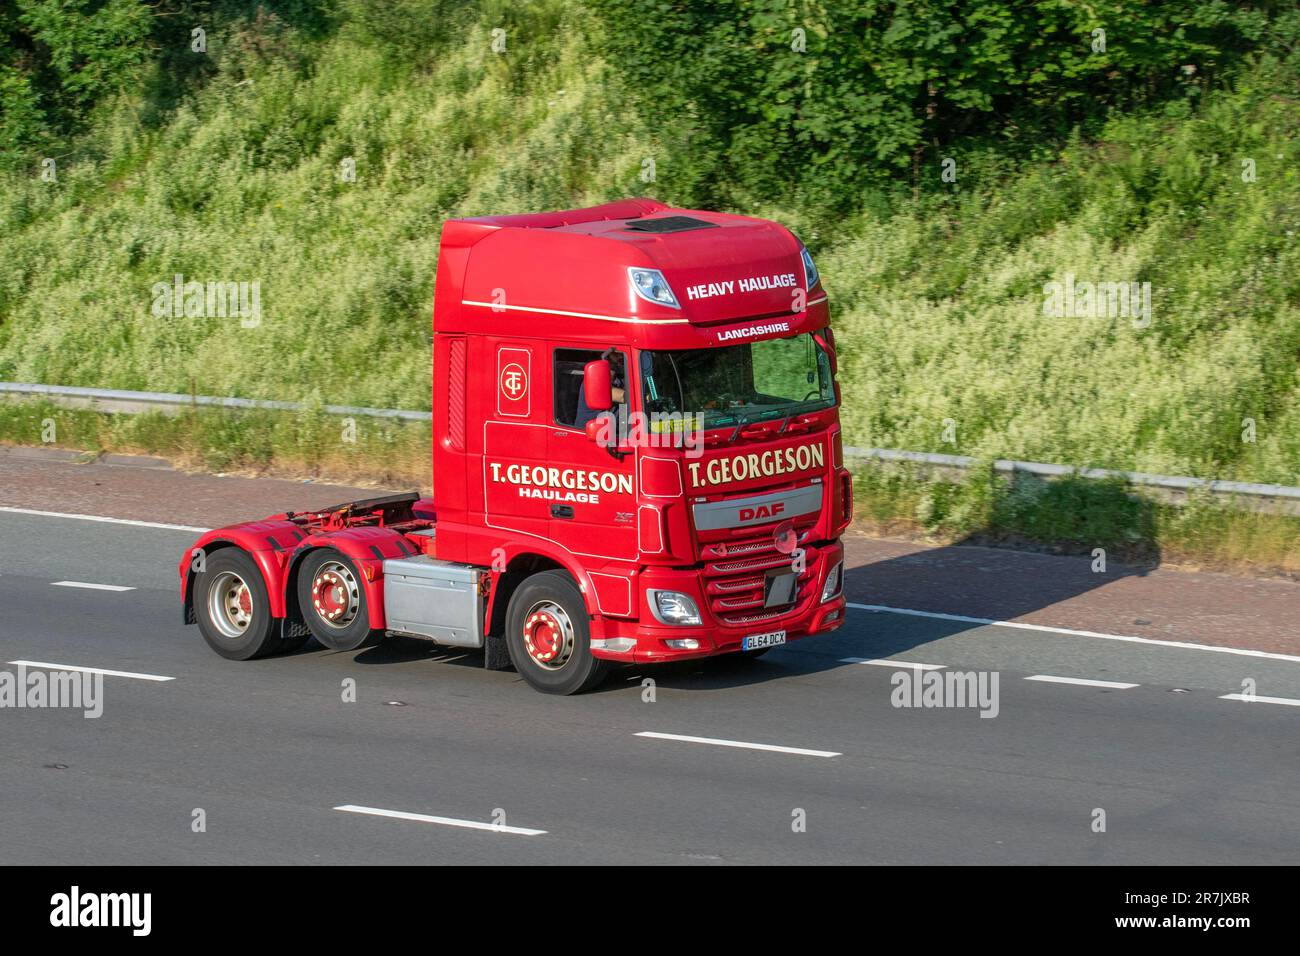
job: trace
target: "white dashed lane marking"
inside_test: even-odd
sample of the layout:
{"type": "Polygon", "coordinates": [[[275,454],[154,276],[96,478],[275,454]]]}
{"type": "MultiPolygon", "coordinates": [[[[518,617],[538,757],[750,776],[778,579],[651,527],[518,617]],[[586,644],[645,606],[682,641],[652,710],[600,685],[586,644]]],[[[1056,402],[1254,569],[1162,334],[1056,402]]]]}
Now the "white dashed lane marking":
{"type": "Polygon", "coordinates": [[[108,591],[113,592],[122,592],[135,590],[135,587],[84,582],[70,581],[54,581],[51,586],[108,591]]]}
{"type": "Polygon", "coordinates": [[[887,659],[870,659],[854,657],[840,659],[838,663],[872,665],[886,667],[914,669],[923,671],[942,670],[947,665],[912,662],[887,659]]]}
{"type": "Polygon", "coordinates": [[[1045,675],[1032,675],[1024,678],[1024,680],[1063,684],[1068,684],[1092,687],[1115,689],[1129,689],[1141,686],[1138,684],[1103,680],[1045,675]]]}
{"type": "Polygon", "coordinates": [[[841,756],[840,752],[834,752],[722,739],[654,732],[639,732],[634,736],[656,739],[744,749],[748,749],[827,758],[841,756]]]}
{"type": "Polygon", "coordinates": [[[1292,706],[1300,706],[1300,700],[1285,698],[1254,695],[1248,695],[1237,693],[1223,695],[1218,699],[1242,701],[1253,703],[1265,703],[1292,706]]]}
{"type": "Polygon", "coordinates": [[[14,665],[56,671],[71,671],[158,682],[166,682],[176,679],[169,676],[153,675],[83,666],[24,660],[15,660],[7,662],[14,665]]]}
{"type": "Polygon", "coordinates": [[[343,805],[332,808],[337,811],[417,822],[514,835],[535,836],[546,834],[545,830],[509,826],[502,824],[486,823],[439,816],[353,805],[343,805]]]}

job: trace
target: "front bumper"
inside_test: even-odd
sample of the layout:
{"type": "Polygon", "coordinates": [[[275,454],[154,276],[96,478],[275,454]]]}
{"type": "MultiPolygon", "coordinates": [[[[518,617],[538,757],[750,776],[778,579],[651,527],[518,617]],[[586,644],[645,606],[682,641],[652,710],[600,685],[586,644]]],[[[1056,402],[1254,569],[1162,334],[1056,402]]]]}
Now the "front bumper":
{"type": "Polygon", "coordinates": [[[739,626],[726,624],[710,611],[704,590],[705,582],[701,573],[695,570],[655,570],[642,573],[637,584],[641,597],[641,612],[638,622],[608,617],[593,619],[592,654],[598,658],[633,663],[655,663],[702,658],[741,651],[744,637],[784,630],[787,643],[811,636],[833,632],[843,624],[846,611],[842,576],[839,593],[823,603],[819,600],[828,572],[843,560],[842,546],[835,542],[819,547],[816,564],[809,578],[807,592],[787,611],[739,626]],[[697,626],[664,625],[657,622],[646,605],[646,591],[650,588],[681,591],[691,596],[701,611],[703,623],[697,626]],[[696,642],[694,647],[674,646],[668,642],[696,642]]]}

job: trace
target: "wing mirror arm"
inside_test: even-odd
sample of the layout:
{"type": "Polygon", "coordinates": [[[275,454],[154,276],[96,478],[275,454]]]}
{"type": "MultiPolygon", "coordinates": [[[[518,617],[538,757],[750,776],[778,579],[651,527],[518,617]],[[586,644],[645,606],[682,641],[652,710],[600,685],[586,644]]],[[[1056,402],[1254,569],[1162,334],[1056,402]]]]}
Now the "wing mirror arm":
{"type": "Polygon", "coordinates": [[[836,351],[834,345],[834,337],[828,327],[821,332],[813,332],[812,335],[814,339],[822,348],[826,353],[828,357],[832,375],[838,375],[838,364],[836,351]]]}
{"type": "Polygon", "coordinates": [[[613,417],[609,415],[601,415],[586,422],[584,429],[587,438],[594,443],[604,446],[611,456],[620,462],[632,452],[623,450],[618,444],[616,431],[613,425],[613,417]]]}

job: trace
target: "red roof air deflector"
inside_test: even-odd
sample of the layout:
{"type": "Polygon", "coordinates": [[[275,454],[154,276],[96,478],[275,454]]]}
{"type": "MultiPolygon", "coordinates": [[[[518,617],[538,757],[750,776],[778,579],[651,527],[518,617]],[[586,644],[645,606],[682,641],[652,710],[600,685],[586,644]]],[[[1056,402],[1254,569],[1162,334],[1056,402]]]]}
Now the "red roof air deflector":
{"type": "Polygon", "coordinates": [[[502,227],[531,228],[547,229],[599,221],[634,219],[661,211],[670,207],[657,201],[643,198],[616,201],[603,205],[574,210],[471,218],[462,221],[502,227]]]}
{"type": "Polygon", "coordinates": [[[829,320],[825,292],[800,288],[805,279],[798,238],[775,222],[734,214],[676,208],[650,199],[636,198],[583,209],[450,220],[443,225],[436,285],[435,324],[438,332],[548,338],[603,347],[615,344],[660,349],[714,347],[751,338],[790,335],[823,329],[829,320]],[[632,290],[629,269],[657,269],[677,295],[679,307],[645,301],[632,290]]]}

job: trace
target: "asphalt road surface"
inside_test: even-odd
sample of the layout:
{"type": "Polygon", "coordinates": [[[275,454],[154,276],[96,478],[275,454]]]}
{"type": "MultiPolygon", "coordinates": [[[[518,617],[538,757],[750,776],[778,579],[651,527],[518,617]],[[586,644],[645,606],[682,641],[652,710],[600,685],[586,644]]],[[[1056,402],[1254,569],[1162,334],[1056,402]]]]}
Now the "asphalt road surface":
{"type": "MultiPolygon", "coordinates": [[[[22,501],[0,492],[0,573],[0,669],[106,669],[102,717],[89,719],[76,709],[0,709],[0,864],[430,863],[1258,863],[1300,862],[1300,654],[1295,641],[1300,591],[1294,583],[1165,578],[1159,599],[1174,608],[1179,587],[1212,610],[1216,588],[1254,598],[1150,629],[1137,599],[1106,604],[1099,596],[1142,574],[1074,585],[1078,562],[1022,575],[1014,582],[986,571],[1011,558],[984,555],[985,578],[961,571],[979,548],[922,555],[855,542],[848,622],[838,634],[778,648],[758,662],[720,660],[662,669],[624,667],[598,692],[570,699],[539,696],[512,673],[483,671],[480,656],[401,638],[348,654],[308,647],[287,657],[240,663],[219,659],[180,618],[174,567],[196,532],[31,513],[40,510],[140,518],[120,501],[90,492],[72,509],[61,495],[34,509],[39,490],[26,483],[22,501]],[[986,706],[895,707],[899,676],[965,674],[998,684],[986,706]],[[936,599],[929,608],[903,607],[894,574],[936,599]],[[992,601],[1012,604],[997,615],[974,599],[981,580],[992,601]],[[1093,590],[1098,623],[1089,628],[1087,589],[1093,590]],[[1249,625],[1260,603],[1278,611],[1249,625]],[[1057,624],[1046,623],[1057,604],[1070,610],[1057,624]]],[[[268,512],[241,490],[224,503],[251,518],[268,512]]],[[[203,511],[178,495],[177,524],[203,511]]],[[[48,487],[80,478],[48,464],[48,487]]],[[[178,474],[167,495],[191,480],[178,474]]]]}

